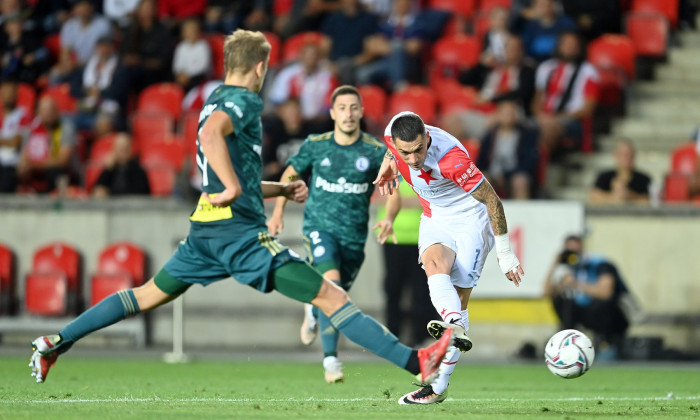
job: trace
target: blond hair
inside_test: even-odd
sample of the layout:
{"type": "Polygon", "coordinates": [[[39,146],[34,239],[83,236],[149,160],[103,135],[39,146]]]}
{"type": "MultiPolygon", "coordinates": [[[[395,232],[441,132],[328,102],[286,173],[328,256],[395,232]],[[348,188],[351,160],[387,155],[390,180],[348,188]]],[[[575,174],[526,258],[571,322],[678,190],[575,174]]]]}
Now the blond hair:
{"type": "Polygon", "coordinates": [[[262,33],[258,31],[251,31],[238,29],[226,38],[224,45],[224,69],[226,75],[236,72],[245,74],[254,68],[259,62],[264,62],[267,66],[271,46],[262,33]]]}

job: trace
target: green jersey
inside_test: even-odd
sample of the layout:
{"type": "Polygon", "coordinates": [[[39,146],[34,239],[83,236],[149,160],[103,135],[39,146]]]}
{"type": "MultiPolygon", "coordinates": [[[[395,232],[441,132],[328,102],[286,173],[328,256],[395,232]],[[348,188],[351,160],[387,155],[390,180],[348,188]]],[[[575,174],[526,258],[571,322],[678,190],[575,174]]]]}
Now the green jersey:
{"type": "MultiPolygon", "coordinates": [[[[265,218],[261,185],[262,167],[261,153],[262,147],[262,127],[260,115],[263,109],[263,102],[258,95],[243,87],[222,84],[210,95],[203,107],[199,117],[199,130],[214,111],[224,111],[233,122],[233,132],[225,138],[230,158],[242,188],[242,195],[227,208],[212,207],[206,199],[201,198],[191,217],[191,234],[208,237],[229,236],[233,229],[239,230],[243,227],[265,227],[265,218]]],[[[211,194],[221,192],[226,188],[208,164],[207,159],[203,153],[198,139],[197,164],[202,174],[202,191],[211,194]]]]}
{"type": "Polygon", "coordinates": [[[303,143],[297,154],[289,159],[287,164],[292,165],[297,172],[301,174],[311,171],[311,178],[309,184],[309,195],[304,212],[303,231],[306,235],[314,231],[323,231],[331,234],[344,246],[355,249],[363,249],[367,237],[368,211],[371,196],[374,190],[373,182],[381,165],[386,148],[384,144],[368,134],[361,132],[360,137],[354,144],[344,146],[337,143],[332,132],[309,136],[303,143]]]}

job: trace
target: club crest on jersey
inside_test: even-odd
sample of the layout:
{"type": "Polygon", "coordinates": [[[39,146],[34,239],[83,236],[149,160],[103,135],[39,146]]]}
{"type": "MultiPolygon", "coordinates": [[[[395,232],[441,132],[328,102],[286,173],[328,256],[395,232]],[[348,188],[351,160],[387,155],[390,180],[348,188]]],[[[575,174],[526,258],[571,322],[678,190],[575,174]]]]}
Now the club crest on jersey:
{"type": "Polygon", "coordinates": [[[366,171],[369,167],[369,160],[366,156],[362,156],[356,159],[355,166],[357,170],[362,172],[366,171]]]}
{"type": "Polygon", "coordinates": [[[325,247],[321,246],[317,246],[313,251],[314,258],[315,257],[320,257],[325,254],[325,247]]]}

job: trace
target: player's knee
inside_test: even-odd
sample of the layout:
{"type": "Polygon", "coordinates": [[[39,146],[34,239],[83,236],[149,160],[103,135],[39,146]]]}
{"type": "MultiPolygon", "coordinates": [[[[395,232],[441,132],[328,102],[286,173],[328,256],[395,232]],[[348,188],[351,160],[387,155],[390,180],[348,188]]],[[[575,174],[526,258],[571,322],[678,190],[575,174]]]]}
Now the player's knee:
{"type": "Polygon", "coordinates": [[[318,294],[311,303],[319,308],[324,314],[329,315],[335,312],[348,302],[349,302],[349,298],[346,292],[339,286],[328,280],[324,280],[318,294]]]}
{"type": "Polygon", "coordinates": [[[141,286],[132,289],[140,310],[141,312],[150,310],[169,300],[170,296],[158,287],[153,279],[151,279],[141,286]]]}

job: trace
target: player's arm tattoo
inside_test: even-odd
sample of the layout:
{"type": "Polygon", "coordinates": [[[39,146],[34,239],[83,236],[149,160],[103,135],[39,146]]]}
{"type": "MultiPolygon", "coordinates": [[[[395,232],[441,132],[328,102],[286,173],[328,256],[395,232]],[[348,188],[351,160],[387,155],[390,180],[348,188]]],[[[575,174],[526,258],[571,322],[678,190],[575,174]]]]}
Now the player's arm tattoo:
{"type": "Polygon", "coordinates": [[[394,159],[394,156],[388,148],[384,156],[384,159],[394,159]]]}
{"type": "Polygon", "coordinates": [[[508,232],[504,209],[501,201],[488,181],[484,179],[484,181],[470,194],[476,199],[486,205],[489,218],[491,224],[495,235],[500,235],[505,234],[508,232]]]}

